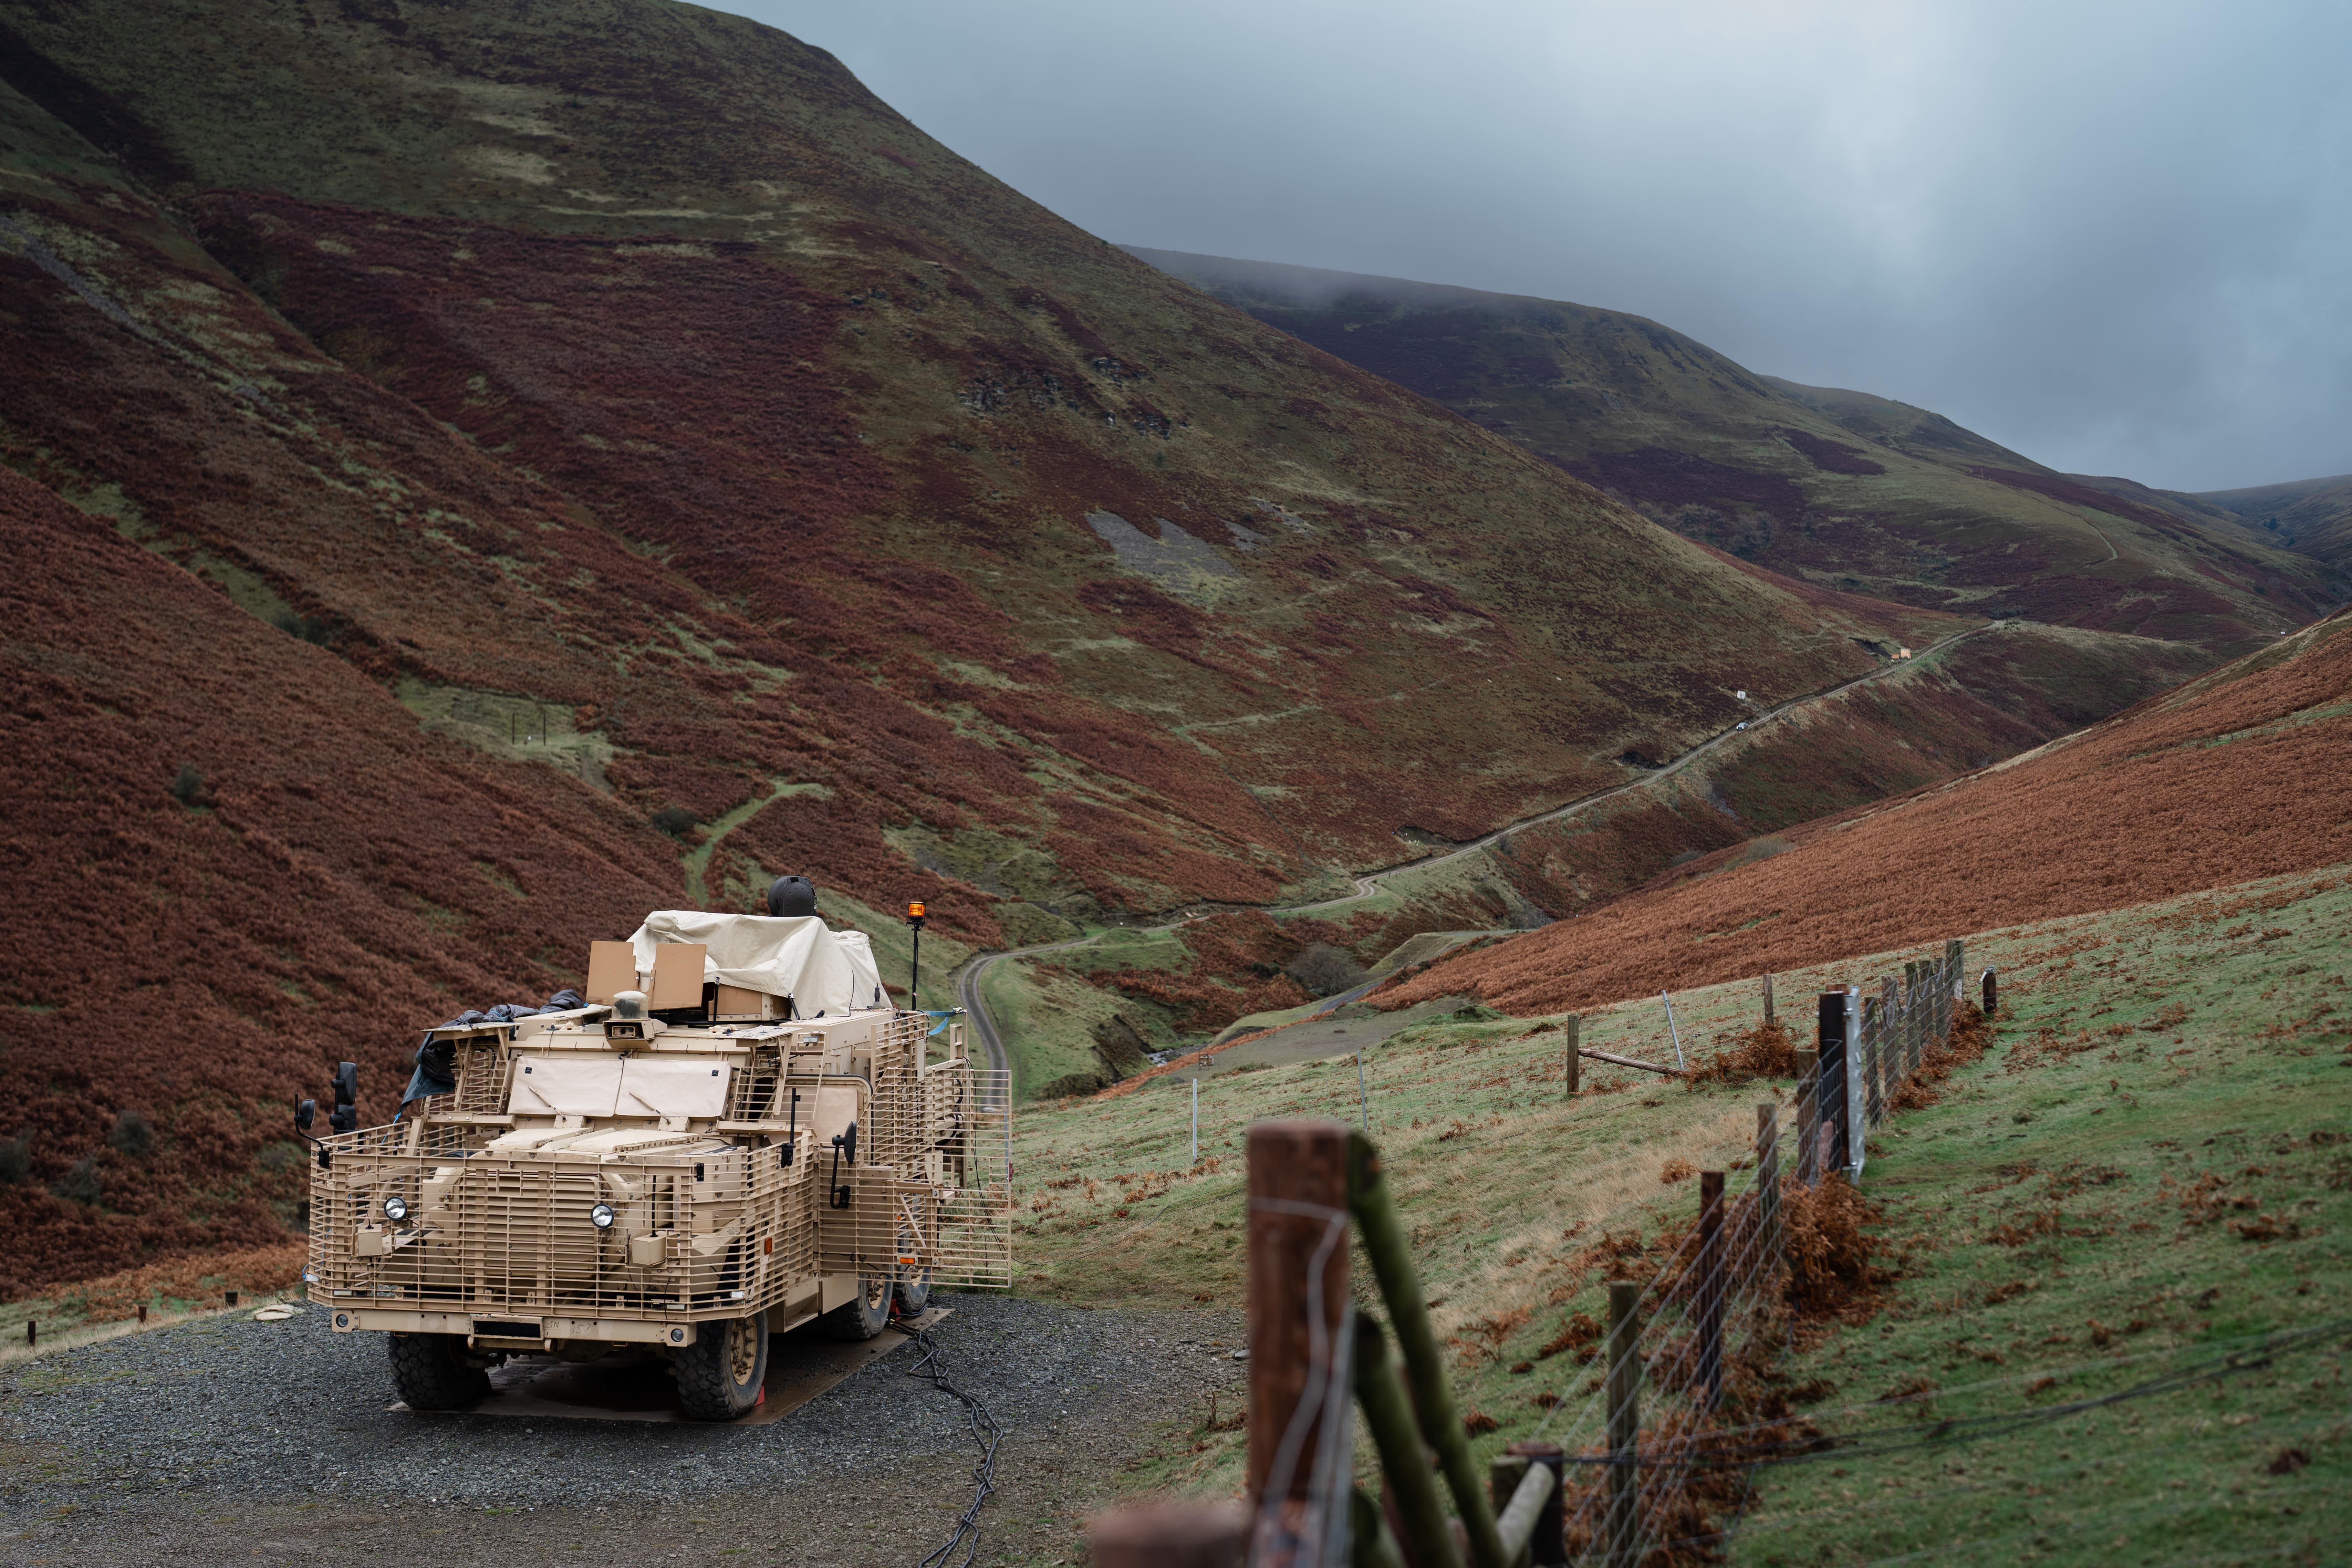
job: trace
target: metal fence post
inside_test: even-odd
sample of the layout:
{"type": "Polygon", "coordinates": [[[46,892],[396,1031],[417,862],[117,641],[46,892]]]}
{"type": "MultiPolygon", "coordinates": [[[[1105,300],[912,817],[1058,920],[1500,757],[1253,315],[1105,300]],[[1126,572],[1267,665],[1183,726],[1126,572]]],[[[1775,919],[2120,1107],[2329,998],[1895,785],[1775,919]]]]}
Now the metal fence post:
{"type": "Polygon", "coordinates": [[[1758,1205],[1758,1279],[1769,1282],[1776,1277],[1780,1250],[1778,1113],[1776,1105],[1762,1102],[1757,1106],[1756,1161],[1758,1205]]]}
{"type": "Polygon", "coordinates": [[[1248,1494],[1255,1506],[1254,1563],[1314,1562],[1344,1523],[1350,1454],[1349,1353],[1351,1350],[1348,1209],[1350,1131],[1343,1123],[1302,1120],[1261,1121],[1248,1129],[1248,1334],[1249,1338],[1248,1494]]]}
{"type": "Polygon", "coordinates": [[[1605,1523],[1606,1560],[1611,1568],[1637,1568],[1641,1561],[1638,1458],[1640,1387],[1643,1369],[1638,1357],[1638,1303],[1641,1287],[1629,1282],[1612,1283],[1609,1295],[1610,1325],[1607,1423],[1611,1476],[1605,1523]]]}
{"type": "Polygon", "coordinates": [[[1849,987],[1841,994],[1849,1082],[1844,1095],[1845,1106],[1846,1163],[1858,1177],[1866,1158],[1867,1083],[1853,1081],[1853,1073],[1862,1063],[1860,988],[1849,987]]]}
{"type": "Polygon", "coordinates": [[[1881,1031],[1888,1050],[1894,1058],[1899,1077],[1908,1078],[1913,1066],[1908,1055],[1907,1042],[1903,1032],[1898,984],[1891,974],[1882,974],[1879,979],[1878,1009],[1881,1031]]]}
{"type": "Polygon", "coordinates": [[[1957,1007],[1964,980],[1966,960],[1964,940],[1956,938],[1947,941],[1945,971],[1939,987],[1940,1005],[1946,1022],[1946,1037],[1948,1041],[1950,1026],[1957,1019],[1957,1007]]]}
{"type": "Polygon", "coordinates": [[[1699,1372],[1705,1410],[1712,1411],[1719,1405],[1723,1378],[1722,1320],[1724,1297],[1722,1227],[1724,1172],[1706,1171],[1700,1173],[1699,1257],[1700,1285],[1698,1308],[1699,1372]]]}
{"type": "Polygon", "coordinates": [[[1906,1052],[1915,1063],[1927,1058],[1927,1009],[1919,1005],[1919,963],[1906,963],[1903,968],[1903,1030],[1906,1034],[1906,1052]]]}
{"type": "Polygon", "coordinates": [[[1862,1002],[1862,1037],[1867,1067],[1864,1078],[1867,1100],[1867,1122],[1873,1127],[1884,1121],[1885,1092],[1882,1081],[1890,1075],[1895,1054],[1885,1035],[1884,1013],[1877,998],[1864,997],[1862,1002]]]}
{"type": "Polygon", "coordinates": [[[1816,1089],[1821,1150],[1812,1162],[1817,1177],[1849,1163],[1845,1156],[1847,1067],[1843,1022],[1845,993],[1842,990],[1821,994],[1817,1004],[1817,1045],[1819,1058],[1816,1089]]]}
{"type": "Polygon", "coordinates": [[[1800,1066],[1794,1098],[1796,1146],[1791,1172],[1800,1183],[1810,1187],[1816,1181],[1818,1141],[1820,1059],[1818,1051],[1798,1051],[1800,1066]]]}

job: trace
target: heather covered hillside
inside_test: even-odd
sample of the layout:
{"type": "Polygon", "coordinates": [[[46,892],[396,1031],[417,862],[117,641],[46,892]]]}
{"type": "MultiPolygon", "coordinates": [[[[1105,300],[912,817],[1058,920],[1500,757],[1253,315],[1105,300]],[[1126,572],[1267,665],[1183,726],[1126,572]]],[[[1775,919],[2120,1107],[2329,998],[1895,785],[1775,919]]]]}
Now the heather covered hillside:
{"type": "MultiPolygon", "coordinates": [[[[1622,754],[1675,751],[1736,717],[1733,689],[1796,693],[1869,668],[1866,642],[1932,637],[1939,616],[1791,585],[1672,536],[1513,447],[1218,305],[1053,217],[926,139],[817,49],[717,13],[614,0],[549,12],[419,6],[320,18],[295,5],[196,6],[158,22],[135,6],[8,8],[18,110],[19,330],[70,340],[6,412],[16,464],[65,493],[121,495],[160,534],[258,576],[331,646],[377,673],[561,703],[614,752],[604,775],[632,805],[709,823],[793,784],[824,787],[744,819],[709,858],[708,887],[734,898],[786,861],[880,901],[925,895],[967,936],[999,941],[1010,902],[1016,930],[1205,898],[1244,902],[1397,853],[1400,826],[1462,837],[1622,774],[1622,754]],[[427,460],[467,468],[530,521],[433,497],[392,458],[364,503],[307,515],[317,477],[146,442],[155,415],[99,390],[98,356],[142,358],[151,377],[242,377],[275,407],[331,396],[455,438],[427,460]],[[237,335],[197,344],[184,301],[204,292],[237,335]],[[85,168],[50,170],[38,145],[87,139],[85,168]],[[652,700],[632,687],[656,671],[688,689],[652,700]]],[[[234,389],[218,416],[251,433],[265,406],[234,389]]]]}
{"type": "MultiPolygon", "coordinates": [[[[588,941],[624,935],[654,906],[747,907],[774,874],[805,872],[849,920],[924,900],[944,953],[1039,943],[1223,906],[1176,970],[1077,954],[1051,981],[1168,1035],[1283,998],[1280,969],[1308,941],[1370,949],[1422,930],[1541,921],[1642,884],[1683,857],[2008,756],[2199,668],[2218,647],[2302,616],[2304,578],[2242,593],[2252,556],[2209,562],[2210,602],[2181,597],[2151,556],[2064,581],[2157,584],[2158,609],[2107,616],[1873,566],[1832,570],[1836,530],[1795,555],[1749,550],[1368,368],[1234,309],[1064,222],[925,136],[822,51],[749,21],[662,0],[450,5],[0,0],[0,513],[11,540],[9,847],[18,877],[0,1024],[0,1198],[20,1286],[205,1244],[268,1240],[299,1195],[285,1104],[356,1058],[370,1116],[386,1111],[419,1023],[576,982],[588,941]],[[1665,797],[1490,872],[1285,926],[1266,911],[1347,895],[1357,877],[1635,781],[1757,716],[1872,675],[1805,723],[1767,726],[1665,797]],[[1982,632],[1987,610],[2017,607],[2068,627],[1982,632]]],[[[2074,533],[1986,535],[1985,553],[2073,560],[2074,533]]],[[[1785,398],[1789,429],[1862,441],[1785,398]]],[[[1969,479],[2075,520],[2055,493],[1969,479]]]]}
{"type": "Polygon", "coordinates": [[[283,1118],[342,1058],[360,1061],[366,1114],[386,1113],[419,1024],[576,981],[585,948],[666,904],[744,905],[778,871],[807,872],[851,919],[920,897],[946,939],[1011,945],[1202,900],[1262,905],[1633,776],[1768,701],[1830,687],[1966,622],[1784,579],[1676,537],[1487,433],[1210,300],[1046,214],[918,133],[822,53],[754,24],[681,6],[615,2],[543,11],[397,5],[326,16],[295,5],[0,7],[0,455],[11,547],[9,844],[18,876],[0,1045],[0,1191],[18,1288],[206,1244],[265,1240],[293,1219],[302,1184],[283,1118]]]}
{"type": "Polygon", "coordinates": [[[416,728],[393,697],[334,654],[269,626],[205,584],[11,472],[0,470],[0,531],[10,569],[0,585],[8,725],[19,740],[0,759],[11,952],[0,1044],[0,1222],[9,1234],[0,1292],[121,1269],[158,1251],[276,1238],[309,1189],[289,1122],[293,1100],[320,1094],[333,1059],[361,1059],[362,1106],[388,1117],[417,1024],[495,1000],[539,1001],[566,980],[617,909],[641,910],[675,891],[676,861],[627,808],[576,779],[550,785],[534,764],[499,762],[416,728]]]}
{"type": "Polygon", "coordinates": [[[2316,563],[2210,505],[2116,480],[2060,474],[1924,409],[1859,392],[1811,387],[1751,372],[1671,328],[1628,314],[1570,303],[1308,268],[1137,248],[1134,253],[1307,342],[1413,389],[1574,473],[1672,529],[1795,577],[1910,603],[2188,644],[2215,659],[2245,651],[2347,596],[2343,560],[2316,563]]]}
{"type": "MultiPolygon", "coordinates": [[[[1514,1013],[1540,1013],[1780,969],[2015,921],[2081,914],[2352,861],[2352,615],[2347,611],[2061,742],[1949,784],[1799,827],[1769,858],[1734,847],[1692,861],[1653,886],[1590,914],[1435,966],[1380,995],[1386,1006],[1465,991],[1514,1013]]],[[[2258,900],[2229,902],[2232,940],[2269,941],[2258,900]]]]}

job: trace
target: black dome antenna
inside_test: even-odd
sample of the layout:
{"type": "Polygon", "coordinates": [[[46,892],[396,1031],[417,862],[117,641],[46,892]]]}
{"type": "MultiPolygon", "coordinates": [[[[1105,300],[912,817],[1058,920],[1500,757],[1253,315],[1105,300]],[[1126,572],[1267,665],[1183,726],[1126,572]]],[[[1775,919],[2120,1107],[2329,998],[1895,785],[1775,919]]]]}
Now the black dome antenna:
{"type": "Polygon", "coordinates": [[[797,875],[786,875],[777,879],[767,892],[766,900],[769,914],[778,917],[804,917],[817,914],[815,885],[807,879],[797,875]]]}

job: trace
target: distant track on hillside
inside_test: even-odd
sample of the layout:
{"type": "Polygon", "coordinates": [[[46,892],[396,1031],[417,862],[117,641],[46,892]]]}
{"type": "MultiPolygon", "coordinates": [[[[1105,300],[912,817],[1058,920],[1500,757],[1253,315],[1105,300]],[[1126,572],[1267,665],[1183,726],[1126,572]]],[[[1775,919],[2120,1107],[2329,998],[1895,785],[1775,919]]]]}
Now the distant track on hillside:
{"type": "MultiPolygon", "coordinates": [[[[1921,660],[1969,637],[1995,629],[2001,622],[1990,622],[1953,634],[1924,648],[1908,660],[1891,660],[1838,685],[1780,703],[1745,721],[1748,730],[1732,729],[1712,736],[1645,775],[1517,820],[1475,840],[1355,878],[1355,892],[1334,899],[1265,909],[1266,914],[1278,917],[1338,908],[1377,895],[1383,879],[1437,867],[1481,852],[1516,832],[1567,817],[1669,778],[1716,749],[1798,709],[1832,699],[1872,680],[1917,666],[1921,660]]],[[[1083,936],[1046,944],[975,954],[955,975],[958,1000],[975,1025],[991,1068],[1005,1072],[1010,1085],[1010,1057],[980,988],[986,972],[994,963],[1084,945],[1095,938],[1083,936]]],[[[1148,935],[1168,932],[1208,917],[1197,911],[1141,931],[1148,935]]]]}

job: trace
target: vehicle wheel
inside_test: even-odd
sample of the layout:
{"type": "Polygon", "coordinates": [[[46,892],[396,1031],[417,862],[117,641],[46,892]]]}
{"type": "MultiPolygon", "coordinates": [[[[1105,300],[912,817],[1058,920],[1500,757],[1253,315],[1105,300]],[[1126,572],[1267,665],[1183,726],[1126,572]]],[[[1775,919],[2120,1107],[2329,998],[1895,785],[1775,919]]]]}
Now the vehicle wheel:
{"type": "Polygon", "coordinates": [[[866,1341],[878,1336],[887,1325],[895,1285],[891,1278],[863,1278],[859,1296],[819,1319],[819,1326],[828,1338],[845,1341],[866,1341]]]}
{"type": "Polygon", "coordinates": [[[394,1333],[388,1336],[388,1354],[396,1390],[412,1412],[458,1409],[479,1400],[491,1391],[488,1372],[465,1361],[465,1338],[457,1334],[394,1333]]]}
{"type": "Polygon", "coordinates": [[[925,1268],[917,1273],[902,1272],[894,1288],[900,1314],[907,1317],[919,1315],[927,1309],[931,1296],[931,1269],[925,1268]]]}
{"type": "Polygon", "coordinates": [[[767,1314],[762,1311],[743,1319],[703,1323],[693,1344],[672,1354],[681,1410],[688,1419],[709,1421],[735,1420],[749,1413],[758,1402],[768,1365],[767,1314]]]}

